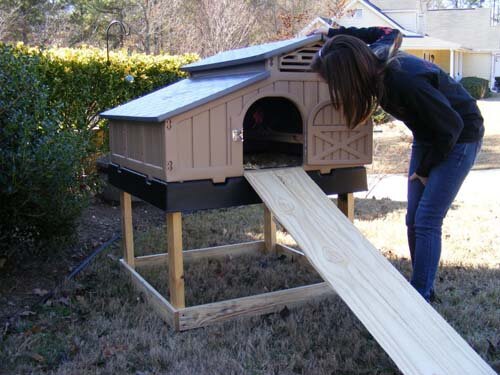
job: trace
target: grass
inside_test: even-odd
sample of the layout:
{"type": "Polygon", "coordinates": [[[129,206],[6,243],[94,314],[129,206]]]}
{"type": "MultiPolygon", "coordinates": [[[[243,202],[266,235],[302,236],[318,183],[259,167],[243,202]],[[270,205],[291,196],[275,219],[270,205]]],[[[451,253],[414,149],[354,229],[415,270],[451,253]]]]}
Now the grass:
{"type": "MultiPolygon", "coordinates": [[[[55,374],[330,374],[396,374],[399,370],[343,302],[334,296],[275,314],[241,319],[183,333],[176,333],[155,315],[144,301],[142,296],[133,290],[117,263],[121,251],[117,244],[97,259],[76,281],[69,283],[45,304],[34,309],[33,313],[16,321],[3,332],[0,348],[0,366],[6,374],[42,373],[55,374]]],[[[459,202],[451,209],[443,230],[444,248],[437,289],[441,302],[433,305],[477,352],[498,371],[500,366],[500,261],[497,250],[499,240],[498,227],[499,206],[486,202],[482,205],[459,202]]],[[[308,266],[277,256],[244,256],[217,260],[202,260],[191,263],[186,267],[187,301],[190,305],[312,283],[319,280],[318,275],[308,266]]],[[[260,206],[248,206],[242,208],[201,212],[186,215],[183,225],[185,248],[196,248],[262,238],[262,211],[260,206]]],[[[411,273],[406,251],[404,233],[404,203],[387,200],[357,200],[356,225],[407,278],[411,273]]],[[[136,237],[137,252],[144,255],[165,247],[165,228],[159,223],[146,231],[140,231],[136,237]]],[[[166,271],[153,268],[142,273],[148,280],[166,294],[166,271]]],[[[293,246],[293,241],[286,232],[279,231],[279,240],[293,246]]]]}
{"type": "MultiPolygon", "coordinates": [[[[373,162],[368,168],[369,173],[380,174],[406,174],[410,155],[410,147],[412,139],[411,132],[400,122],[395,121],[376,127],[377,130],[374,135],[374,157],[373,162]]],[[[486,100],[477,101],[485,121],[485,134],[483,142],[482,150],[478,157],[473,169],[480,170],[496,168],[500,168],[500,121],[497,120],[500,113],[500,97],[486,100]]]]}
{"type": "MultiPolygon", "coordinates": [[[[74,281],[68,283],[43,305],[25,311],[21,317],[2,327],[0,338],[0,374],[177,374],[399,374],[392,361],[340,299],[334,296],[275,314],[240,319],[179,334],[175,332],[156,316],[140,294],[134,291],[117,264],[121,251],[118,244],[101,255],[74,281]]],[[[499,233],[500,202],[454,202],[443,227],[443,252],[436,288],[441,302],[432,305],[496,371],[500,371],[500,278],[499,233]]],[[[216,260],[205,259],[186,265],[186,296],[188,306],[307,284],[321,280],[311,267],[276,256],[246,256],[216,260]]],[[[185,214],[183,225],[185,248],[190,249],[262,239],[263,220],[261,206],[249,206],[241,208],[185,214]]],[[[406,203],[387,200],[368,200],[356,199],[355,224],[406,278],[411,272],[407,251],[404,221],[406,203]]],[[[404,127],[395,123],[382,126],[383,131],[374,135],[374,164],[367,169],[373,173],[406,173],[410,137],[404,127]]],[[[137,205],[144,213],[135,217],[137,255],[162,252],[165,247],[165,229],[161,220],[164,215],[152,207],[137,205]]],[[[499,103],[489,100],[479,103],[486,121],[486,135],[482,153],[476,168],[500,168],[500,124],[497,120],[499,103]]],[[[168,295],[166,269],[151,268],[141,274],[161,292],[168,295]]],[[[114,225],[109,220],[99,224],[99,212],[86,224],[108,233],[114,225]]],[[[293,239],[282,229],[278,234],[278,241],[294,246],[293,239]]],[[[119,210],[115,209],[112,218],[118,220],[119,210]]]]}

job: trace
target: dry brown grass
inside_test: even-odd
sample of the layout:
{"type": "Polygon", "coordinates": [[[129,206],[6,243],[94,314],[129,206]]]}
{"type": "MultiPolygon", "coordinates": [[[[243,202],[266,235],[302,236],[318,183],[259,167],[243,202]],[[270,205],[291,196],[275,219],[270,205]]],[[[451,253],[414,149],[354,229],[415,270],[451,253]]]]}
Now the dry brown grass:
{"type": "MultiPolygon", "coordinates": [[[[274,374],[396,374],[398,369],[342,301],[335,296],[276,314],[240,319],[180,334],[175,332],[158,318],[140,295],[133,290],[117,263],[120,253],[118,244],[99,257],[76,281],[69,283],[45,304],[34,309],[2,329],[0,339],[0,374],[274,374]]],[[[500,219],[500,202],[485,201],[480,203],[456,202],[448,214],[443,230],[443,249],[441,267],[436,287],[441,302],[433,305],[479,354],[500,372],[500,219]]],[[[277,256],[247,256],[218,260],[200,260],[186,266],[187,303],[191,305],[286,288],[320,281],[319,277],[311,267],[277,256]]],[[[201,212],[184,216],[184,244],[188,249],[262,239],[262,210],[258,205],[243,208],[201,212]]],[[[356,226],[407,278],[411,272],[407,251],[404,221],[405,203],[388,200],[356,200],[356,226]]],[[[383,125],[383,133],[375,133],[375,161],[371,173],[406,173],[410,136],[402,125],[383,125]]],[[[137,254],[162,252],[165,247],[165,229],[161,224],[162,213],[151,207],[138,205],[141,215],[135,216],[137,254]]],[[[480,103],[486,120],[486,134],[484,146],[476,168],[499,168],[500,142],[499,102],[484,101],[480,103]]],[[[143,272],[144,276],[167,296],[167,270],[154,268],[143,272]]],[[[277,235],[280,242],[293,245],[293,239],[283,230],[277,235]]],[[[86,225],[94,225],[99,218],[93,217],[86,225]]],[[[112,228],[111,221],[104,220],[107,228],[112,228]]]]}
{"type": "MultiPolygon", "coordinates": [[[[367,168],[369,173],[380,174],[406,174],[410,155],[410,148],[412,139],[411,132],[400,122],[395,121],[390,123],[377,126],[374,135],[374,157],[373,164],[367,168]]],[[[485,121],[485,136],[483,142],[483,147],[473,168],[476,170],[500,168],[500,99],[495,98],[487,100],[482,100],[478,102],[480,108],[485,121]]]]}
{"type": "MultiPolygon", "coordinates": [[[[7,374],[38,373],[61,374],[362,374],[398,374],[394,364],[341,300],[335,296],[276,314],[237,320],[179,334],[162,322],[132,288],[118,266],[119,247],[115,246],[102,256],[74,282],[69,284],[46,304],[33,311],[35,315],[23,317],[3,333],[0,348],[0,368],[7,374]]],[[[500,365],[500,271],[498,220],[500,206],[486,203],[481,205],[455,204],[444,227],[444,252],[437,290],[442,302],[434,306],[481,356],[499,371],[500,365]]],[[[311,268],[276,256],[246,256],[218,261],[204,260],[190,264],[186,271],[186,283],[189,305],[315,282],[319,278],[311,268]]],[[[259,205],[242,208],[202,212],[186,215],[184,223],[184,240],[187,249],[262,238],[262,217],[259,205]]],[[[357,200],[356,224],[406,277],[410,272],[404,234],[404,203],[387,200],[357,200]]],[[[164,228],[158,225],[136,235],[138,253],[160,252],[165,243],[164,228]]],[[[148,280],[165,292],[166,288],[165,270],[152,270],[144,272],[148,280]]],[[[290,244],[294,241],[284,232],[280,232],[279,239],[290,244]]]]}

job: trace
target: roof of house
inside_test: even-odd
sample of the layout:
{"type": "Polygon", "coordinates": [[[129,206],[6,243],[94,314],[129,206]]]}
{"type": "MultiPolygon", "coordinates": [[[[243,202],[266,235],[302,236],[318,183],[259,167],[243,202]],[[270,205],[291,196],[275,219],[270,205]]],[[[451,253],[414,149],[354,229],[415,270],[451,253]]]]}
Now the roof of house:
{"type": "Polygon", "coordinates": [[[449,49],[458,50],[466,50],[460,44],[428,36],[420,36],[416,37],[407,37],[403,38],[402,49],[417,49],[440,50],[451,50],[449,49]]]}
{"type": "Polygon", "coordinates": [[[160,122],[171,117],[187,111],[240,89],[254,83],[268,78],[270,74],[268,71],[250,72],[237,74],[216,76],[208,76],[184,79],[144,96],[104,112],[99,115],[107,119],[152,122],[160,122]]]}
{"type": "Polygon", "coordinates": [[[383,10],[368,0],[359,0],[364,3],[368,6],[372,8],[379,13],[380,13],[386,18],[396,25],[397,25],[400,30],[403,31],[409,31],[407,30],[395,20],[391,17],[386,14],[383,10]]]}
{"type": "Polygon", "coordinates": [[[275,56],[283,53],[287,53],[310,44],[321,40],[323,38],[319,35],[315,35],[262,44],[233,50],[225,51],[215,55],[193,63],[181,67],[182,70],[189,72],[194,72],[221,68],[258,62],[275,56]]]}
{"type": "MultiPolygon", "coordinates": [[[[346,10],[355,4],[355,3],[359,2],[363,4],[393,27],[399,29],[405,37],[420,37],[421,35],[412,31],[406,29],[396,21],[385,13],[384,11],[369,1],[367,0],[353,0],[346,6],[346,10]]],[[[334,22],[334,20],[323,17],[318,16],[297,34],[299,35],[303,35],[308,33],[316,22],[328,23],[324,20],[329,20],[328,25],[332,25],[334,22]]],[[[377,26],[376,24],[372,26],[377,26]]]]}

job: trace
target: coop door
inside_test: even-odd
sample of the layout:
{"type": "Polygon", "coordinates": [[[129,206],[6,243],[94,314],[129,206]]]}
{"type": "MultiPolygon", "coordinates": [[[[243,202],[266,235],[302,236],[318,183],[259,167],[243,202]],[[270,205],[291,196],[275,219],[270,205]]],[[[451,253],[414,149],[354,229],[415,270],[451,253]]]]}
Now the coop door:
{"type": "Polygon", "coordinates": [[[346,127],[344,119],[340,112],[335,110],[331,104],[325,104],[314,111],[308,120],[306,152],[307,156],[307,164],[312,165],[350,166],[370,164],[372,160],[372,130],[371,121],[360,125],[351,130],[346,127]]]}

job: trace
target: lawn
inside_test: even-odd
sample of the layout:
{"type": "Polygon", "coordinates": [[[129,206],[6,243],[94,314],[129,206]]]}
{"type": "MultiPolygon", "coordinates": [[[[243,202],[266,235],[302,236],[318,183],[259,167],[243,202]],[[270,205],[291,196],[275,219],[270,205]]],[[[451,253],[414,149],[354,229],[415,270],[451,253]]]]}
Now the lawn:
{"type": "MultiPolygon", "coordinates": [[[[243,318],[183,333],[176,333],[155,315],[139,293],[135,292],[117,264],[121,253],[120,244],[116,243],[105,251],[75,279],[67,283],[43,304],[31,305],[68,272],[68,265],[53,257],[44,262],[28,263],[14,276],[0,275],[2,316],[22,311],[17,318],[2,321],[0,341],[0,374],[8,374],[340,374],[398,374],[396,366],[343,302],[336,295],[261,317],[243,318]]],[[[444,224],[442,261],[436,287],[439,300],[432,305],[496,371],[500,371],[500,234],[500,202],[476,200],[472,202],[455,201],[444,224]]],[[[186,266],[186,297],[188,305],[220,300],[317,282],[321,279],[310,266],[276,255],[199,260],[186,266]]],[[[263,221],[261,205],[200,212],[184,215],[184,247],[188,249],[262,239],[263,221]]],[[[356,199],[355,224],[406,278],[410,273],[404,226],[405,202],[370,199],[356,199]]],[[[383,125],[382,132],[375,134],[375,165],[368,170],[377,173],[405,172],[408,148],[406,132],[398,125],[383,125]]],[[[119,209],[96,202],[81,219],[79,244],[87,253],[119,229],[119,209]]],[[[143,202],[134,206],[137,254],[163,251],[165,244],[164,214],[143,202]]],[[[157,267],[142,270],[142,275],[163,293],[167,294],[167,270],[157,267]]],[[[497,168],[500,133],[492,126],[488,128],[485,144],[492,143],[490,159],[497,168]]],[[[280,241],[293,246],[295,241],[281,228],[277,236],[280,241]]]]}

